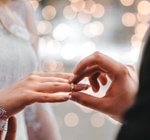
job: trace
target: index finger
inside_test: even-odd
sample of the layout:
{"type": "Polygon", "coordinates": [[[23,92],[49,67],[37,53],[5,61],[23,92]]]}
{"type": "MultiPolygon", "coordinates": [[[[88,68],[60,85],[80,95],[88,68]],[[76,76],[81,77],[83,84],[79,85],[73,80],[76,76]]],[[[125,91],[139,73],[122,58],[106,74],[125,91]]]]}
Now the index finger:
{"type": "Polygon", "coordinates": [[[120,66],[121,66],[119,62],[111,58],[110,57],[103,54],[99,52],[97,52],[93,53],[93,54],[89,56],[84,59],[79,63],[74,71],[75,76],[76,75],[80,75],[79,74],[84,72],[87,67],[92,67],[90,66],[96,65],[103,71],[106,73],[110,73],[114,74],[118,72],[120,66]]]}

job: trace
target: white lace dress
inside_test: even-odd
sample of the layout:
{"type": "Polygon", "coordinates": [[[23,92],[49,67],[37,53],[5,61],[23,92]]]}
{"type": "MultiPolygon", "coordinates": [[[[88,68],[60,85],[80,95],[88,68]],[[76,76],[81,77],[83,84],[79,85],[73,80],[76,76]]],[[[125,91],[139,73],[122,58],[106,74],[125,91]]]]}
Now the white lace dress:
{"type": "MultiPolygon", "coordinates": [[[[21,23],[20,25],[12,22],[8,21],[7,17],[5,14],[6,12],[2,8],[0,12],[0,16],[3,21],[8,27],[17,37],[13,35],[8,33],[0,23],[0,91],[8,87],[26,76],[30,73],[34,71],[37,71],[38,66],[38,62],[37,57],[32,45],[31,40],[30,42],[31,36],[30,34],[34,28],[30,27],[29,28],[31,32],[29,33],[28,27],[25,23],[29,22],[31,21],[22,22],[25,17],[24,13],[25,14],[30,11],[25,12],[26,9],[25,4],[21,1],[15,1],[17,2],[12,2],[8,3],[8,8],[12,9],[11,10],[11,14],[21,23]],[[23,19],[22,19],[19,17],[23,17],[23,19]]],[[[17,115],[17,126],[18,124],[17,131],[17,140],[29,140],[27,139],[34,140],[60,140],[57,130],[56,124],[52,116],[50,105],[47,104],[43,105],[37,104],[29,107],[25,110],[21,112],[17,115]]],[[[32,20],[30,24],[31,26],[32,24],[32,20]]]]}

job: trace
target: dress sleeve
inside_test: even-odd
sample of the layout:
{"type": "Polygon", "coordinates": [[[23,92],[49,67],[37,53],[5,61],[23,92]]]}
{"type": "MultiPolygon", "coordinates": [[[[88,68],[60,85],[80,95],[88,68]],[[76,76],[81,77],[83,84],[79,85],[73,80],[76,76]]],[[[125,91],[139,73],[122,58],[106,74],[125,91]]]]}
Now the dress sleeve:
{"type": "MultiPolygon", "coordinates": [[[[29,140],[36,140],[34,139],[41,140],[61,140],[58,129],[57,124],[54,118],[55,118],[53,113],[52,108],[50,104],[39,104],[37,103],[26,108],[25,111],[25,118],[27,126],[27,129],[29,140]]],[[[37,52],[38,41],[37,36],[37,32],[35,27],[34,16],[34,12],[31,4],[29,3],[31,2],[25,2],[25,7],[26,13],[25,11],[26,19],[26,25],[28,30],[31,35],[32,45],[37,52]]],[[[40,60],[39,61],[40,63],[40,60]]]]}
{"type": "Polygon", "coordinates": [[[34,15],[34,11],[32,6],[30,2],[28,1],[26,2],[24,2],[25,8],[25,12],[23,17],[25,17],[25,20],[26,26],[30,34],[31,40],[32,45],[35,50],[37,51],[38,41],[37,32],[35,22],[34,15]]]}

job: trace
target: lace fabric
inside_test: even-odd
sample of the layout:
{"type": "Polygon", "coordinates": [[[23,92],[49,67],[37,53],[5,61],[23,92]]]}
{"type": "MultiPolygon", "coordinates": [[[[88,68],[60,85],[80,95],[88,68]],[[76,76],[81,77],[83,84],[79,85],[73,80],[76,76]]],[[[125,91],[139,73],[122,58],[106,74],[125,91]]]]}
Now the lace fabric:
{"type": "MultiPolygon", "coordinates": [[[[4,7],[0,7],[1,19],[8,29],[12,31],[15,35],[8,33],[2,25],[0,25],[0,82],[0,91],[4,89],[18,81],[26,76],[30,73],[38,70],[38,60],[36,55],[35,50],[37,46],[37,41],[36,32],[33,15],[33,9],[28,1],[19,0],[17,1],[9,1],[4,7]],[[31,36],[35,38],[31,40],[31,36]]],[[[56,140],[60,140],[59,134],[57,130],[57,126],[52,113],[50,105],[48,104],[40,105],[42,104],[36,104],[26,108],[24,111],[20,112],[17,116],[17,125],[18,123],[17,132],[17,140],[51,140],[49,139],[56,140]]],[[[3,121],[0,120],[0,127],[2,127],[3,121]]]]}

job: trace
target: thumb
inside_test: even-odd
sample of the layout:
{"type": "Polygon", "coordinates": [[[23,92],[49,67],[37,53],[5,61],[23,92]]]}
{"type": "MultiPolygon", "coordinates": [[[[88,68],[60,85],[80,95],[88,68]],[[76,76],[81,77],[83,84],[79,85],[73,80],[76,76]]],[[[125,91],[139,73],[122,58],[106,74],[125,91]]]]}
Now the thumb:
{"type": "Polygon", "coordinates": [[[98,111],[102,111],[102,112],[106,110],[107,105],[105,101],[105,98],[100,98],[89,95],[81,92],[74,92],[70,94],[71,96],[71,100],[76,102],[82,105],[98,111]]]}
{"type": "Polygon", "coordinates": [[[17,124],[16,119],[14,116],[10,118],[8,122],[8,128],[7,133],[5,139],[6,140],[15,140],[17,128],[17,124]]]}

